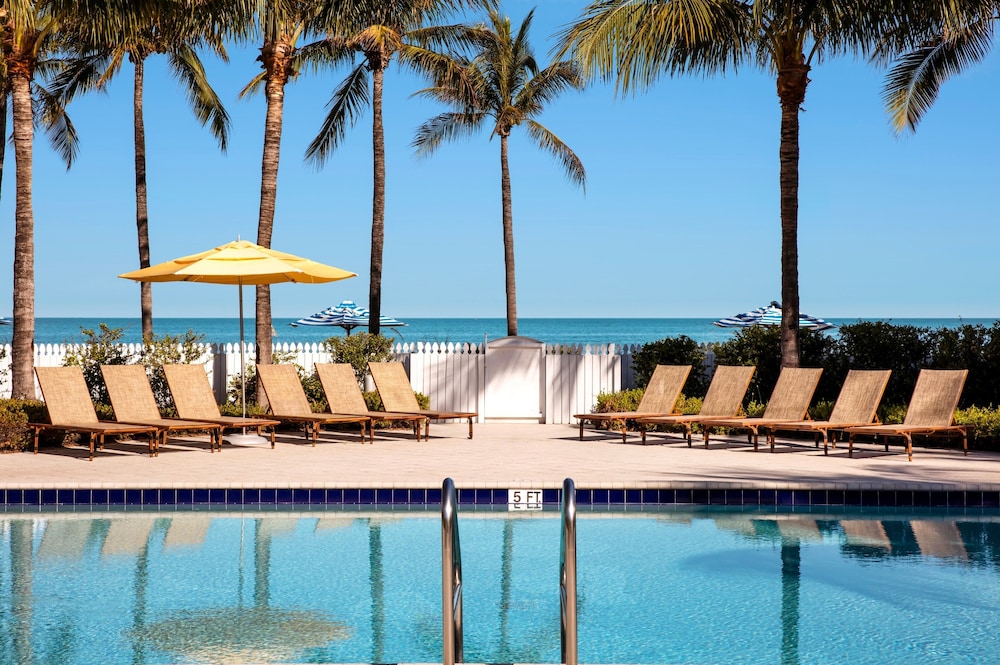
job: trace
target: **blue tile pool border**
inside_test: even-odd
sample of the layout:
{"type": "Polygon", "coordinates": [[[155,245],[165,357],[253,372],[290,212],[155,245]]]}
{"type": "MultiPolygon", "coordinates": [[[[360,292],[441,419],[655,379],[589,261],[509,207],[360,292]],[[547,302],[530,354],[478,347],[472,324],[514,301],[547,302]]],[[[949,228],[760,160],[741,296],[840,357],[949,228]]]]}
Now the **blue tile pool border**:
{"type": "MultiPolygon", "coordinates": [[[[710,486],[644,488],[577,488],[577,505],[595,508],[686,505],[788,507],[845,506],[892,508],[975,508],[1000,509],[1000,487],[967,489],[909,486],[904,488],[847,486],[834,488],[770,487],[727,487],[714,484],[710,486]]],[[[441,504],[440,488],[13,488],[0,488],[0,507],[116,506],[207,507],[269,506],[429,506],[441,504]]],[[[459,506],[508,506],[509,489],[492,488],[458,488],[459,506]]],[[[561,488],[541,488],[541,503],[546,506],[558,506],[561,501],[561,488]]]]}

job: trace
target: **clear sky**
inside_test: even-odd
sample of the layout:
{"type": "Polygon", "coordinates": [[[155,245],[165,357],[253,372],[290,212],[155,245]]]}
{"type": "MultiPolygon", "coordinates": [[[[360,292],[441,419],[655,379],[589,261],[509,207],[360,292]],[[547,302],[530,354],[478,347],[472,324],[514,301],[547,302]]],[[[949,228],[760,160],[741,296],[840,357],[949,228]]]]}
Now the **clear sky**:
{"type": "MultiPolygon", "coordinates": [[[[524,317],[722,317],[780,299],[778,184],[779,107],[772,75],[747,69],[723,78],[664,78],[649,92],[623,98],[602,83],[558,97],[540,119],[580,156],[588,172],[586,193],[570,183],[557,162],[515,131],[510,147],[519,316],[524,317]]],[[[814,66],[801,120],[801,167],[799,232],[801,309],[812,315],[829,317],[999,317],[996,257],[1000,243],[997,204],[1000,126],[996,121],[1000,47],[985,62],[947,85],[915,135],[895,137],[880,101],[883,72],[849,57],[814,66]]],[[[410,146],[415,128],[443,108],[409,96],[424,83],[392,66],[385,85],[387,183],[382,313],[400,317],[504,317],[505,311],[498,142],[483,135],[445,145],[431,158],[417,160],[410,146]]],[[[79,159],[67,173],[41,133],[36,134],[34,193],[36,257],[36,316],[139,317],[139,286],[116,275],[137,268],[130,65],[107,92],[78,99],[68,109],[82,139],[79,159]]],[[[154,264],[237,239],[257,240],[264,97],[237,100],[237,93],[260,69],[253,46],[231,49],[229,65],[206,56],[209,77],[233,118],[229,152],[222,155],[210,133],[199,126],[161,57],[147,61],[145,96],[151,250],[154,264]]],[[[277,285],[272,288],[273,316],[299,318],[348,298],[367,305],[371,212],[371,114],[365,113],[337,154],[321,170],[303,161],[304,150],[318,130],[331,92],[346,71],[302,76],[287,87],[273,247],[357,272],[359,277],[326,285],[277,285]]],[[[236,316],[236,295],[231,287],[180,283],[153,285],[154,317],[236,316]]],[[[585,0],[539,1],[531,37],[540,62],[547,63],[557,30],[578,16],[585,0]]],[[[0,204],[0,282],[12,284],[15,159],[8,147],[0,204]]],[[[535,2],[507,0],[503,9],[517,24],[535,2]]],[[[0,315],[10,315],[11,297],[0,302],[0,315]]]]}

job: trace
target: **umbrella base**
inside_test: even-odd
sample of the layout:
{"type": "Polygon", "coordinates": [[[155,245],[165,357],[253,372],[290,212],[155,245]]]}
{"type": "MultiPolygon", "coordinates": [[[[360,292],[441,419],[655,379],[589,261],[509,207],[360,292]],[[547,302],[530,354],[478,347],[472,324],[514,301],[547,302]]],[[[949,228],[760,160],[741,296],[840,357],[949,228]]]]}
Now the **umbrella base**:
{"type": "Polygon", "coordinates": [[[261,436],[255,433],[232,433],[224,436],[222,440],[233,445],[269,445],[270,441],[267,437],[261,436]]]}

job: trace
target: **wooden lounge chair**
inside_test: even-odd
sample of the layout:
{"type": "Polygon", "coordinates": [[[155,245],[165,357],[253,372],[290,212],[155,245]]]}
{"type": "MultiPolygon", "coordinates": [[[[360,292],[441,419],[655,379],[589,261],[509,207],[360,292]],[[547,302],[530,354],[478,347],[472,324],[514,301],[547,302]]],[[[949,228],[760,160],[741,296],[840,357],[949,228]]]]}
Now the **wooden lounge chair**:
{"type": "Polygon", "coordinates": [[[81,367],[77,366],[61,367],[36,367],[35,370],[51,423],[28,423],[33,433],[34,453],[38,453],[39,432],[46,429],[55,429],[67,432],[88,434],[90,455],[88,459],[93,460],[96,441],[98,449],[103,449],[105,437],[111,435],[147,434],[149,438],[149,455],[154,456],[156,443],[159,437],[159,429],[153,426],[137,425],[99,420],[88,390],[81,367]]]}
{"type": "Polygon", "coordinates": [[[677,415],[675,408],[678,398],[692,368],[690,365],[658,365],[654,371],[635,411],[629,412],[619,412],[576,414],[572,417],[579,419],[579,439],[582,440],[585,421],[613,423],[620,423],[622,430],[622,442],[626,443],[627,435],[626,421],[644,417],[677,415]]]}
{"type": "Polygon", "coordinates": [[[260,436],[262,427],[269,427],[271,448],[275,448],[275,436],[274,429],[281,421],[259,417],[222,416],[220,411],[206,373],[202,365],[163,365],[163,369],[179,418],[209,422],[220,425],[222,435],[228,429],[242,429],[255,428],[260,436]]]}
{"type": "Polygon", "coordinates": [[[912,439],[914,435],[935,436],[962,436],[964,455],[968,455],[968,432],[971,427],[954,424],[954,416],[969,370],[938,370],[922,369],[919,373],[903,424],[868,425],[846,428],[849,438],[849,456],[853,456],[853,442],[857,435],[872,435],[877,439],[884,436],[885,450],[889,451],[889,437],[902,437],[905,441],[908,460],[912,462],[912,439]]]}
{"type": "Polygon", "coordinates": [[[369,362],[368,366],[383,405],[387,411],[425,416],[428,420],[425,424],[425,441],[429,436],[429,420],[467,419],[469,430],[468,438],[473,439],[473,419],[479,416],[474,412],[468,412],[421,409],[402,363],[396,362],[369,362]]]}
{"type": "Polygon", "coordinates": [[[705,417],[695,421],[702,426],[705,446],[708,447],[711,430],[718,427],[747,430],[748,440],[753,443],[755,451],[758,446],[759,428],[770,427],[782,422],[804,420],[822,372],[822,368],[794,368],[784,367],[781,371],[764,412],[761,417],[737,418],[717,418],[705,417]]]}
{"type": "Polygon", "coordinates": [[[350,423],[358,423],[361,430],[361,439],[363,444],[366,437],[366,429],[371,422],[371,417],[359,415],[338,414],[327,412],[319,413],[313,412],[294,367],[290,365],[258,364],[257,371],[267,398],[272,417],[280,421],[301,424],[315,447],[321,426],[325,424],[350,423]]]}
{"type": "MultiPolygon", "coordinates": [[[[675,425],[684,427],[688,446],[692,446],[692,426],[704,417],[737,417],[755,369],[755,366],[717,366],[698,415],[686,415],[650,416],[636,419],[641,424],[652,424],[675,425]]],[[[642,442],[646,442],[646,430],[642,428],[642,442]]]]}
{"type": "Polygon", "coordinates": [[[214,453],[217,445],[221,449],[221,427],[217,424],[209,422],[162,417],[146,373],[145,367],[141,365],[102,365],[101,369],[117,422],[132,424],[153,426],[159,428],[159,441],[154,454],[158,454],[159,443],[165,443],[168,432],[201,430],[209,432],[210,451],[214,453]]]}
{"type": "Polygon", "coordinates": [[[358,383],[352,365],[345,363],[315,363],[315,368],[319,378],[331,412],[366,416],[372,419],[370,439],[373,443],[375,423],[379,421],[392,422],[409,422],[418,441],[420,440],[421,425],[426,429],[428,417],[413,414],[384,411],[370,411],[358,383]]]}
{"type": "Polygon", "coordinates": [[[869,425],[875,420],[876,412],[889,380],[891,370],[852,370],[848,372],[828,421],[803,421],[779,423],[766,427],[770,451],[774,451],[775,433],[779,431],[810,431],[814,433],[814,441],[817,446],[822,435],[824,454],[828,454],[829,431],[852,426],[869,425]]]}

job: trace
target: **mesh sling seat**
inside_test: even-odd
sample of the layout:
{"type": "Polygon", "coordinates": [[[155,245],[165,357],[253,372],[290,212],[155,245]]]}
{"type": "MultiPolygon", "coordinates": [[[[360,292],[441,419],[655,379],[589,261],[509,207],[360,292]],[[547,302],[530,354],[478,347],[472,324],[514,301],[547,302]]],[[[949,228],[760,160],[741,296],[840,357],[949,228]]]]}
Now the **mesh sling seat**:
{"type": "Polygon", "coordinates": [[[962,437],[964,455],[968,456],[968,432],[972,427],[954,424],[954,416],[969,370],[938,370],[922,369],[919,373],[903,424],[868,425],[843,429],[849,436],[849,456],[853,457],[853,442],[857,435],[873,435],[877,441],[879,437],[884,437],[885,450],[888,451],[890,437],[901,437],[905,442],[905,448],[908,460],[912,462],[912,440],[914,435],[950,437],[962,437]]]}
{"type": "Polygon", "coordinates": [[[584,422],[588,420],[597,423],[620,423],[622,430],[622,443],[627,441],[626,421],[638,419],[642,417],[677,415],[675,406],[684,385],[692,368],[688,365],[658,365],[651,376],[640,401],[635,411],[579,414],[572,416],[579,420],[579,440],[583,439],[584,422]]]}
{"type": "Polygon", "coordinates": [[[361,430],[362,444],[366,437],[366,430],[372,419],[367,416],[344,414],[337,414],[328,412],[318,413],[313,412],[294,366],[289,365],[257,364],[257,372],[267,398],[272,417],[279,421],[299,424],[303,427],[313,446],[316,444],[321,426],[325,424],[358,423],[361,430]]]}
{"type": "Polygon", "coordinates": [[[800,421],[777,423],[767,427],[767,439],[772,453],[774,451],[776,431],[805,431],[814,433],[814,442],[817,447],[822,436],[824,454],[828,454],[828,446],[830,442],[830,431],[853,426],[869,425],[875,421],[876,412],[889,380],[891,370],[852,370],[848,372],[828,420],[822,421],[800,421]]]}
{"type": "Polygon", "coordinates": [[[396,362],[369,362],[368,366],[384,408],[391,412],[412,414],[426,417],[428,420],[425,424],[425,441],[429,436],[429,420],[438,420],[463,419],[468,421],[468,438],[473,439],[473,420],[478,417],[478,413],[472,412],[426,409],[421,409],[402,363],[396,362]]]}
{"type": "MultiPolygon", "coordinates": [[[[755,366],[719,366],[716,367],[699,413],[695,415],[687,414],[642,417],[637,419],[638,423],[680,426],[684,428],[688,446],[692,446],[692,429],[694,424],[707,417],[737,417],[755,369],[755,366]]],[[[647,433],[644,427],[642,433],[642,442],[646,443],[647,433]]]]}
{"type": "Polygon", "coordinates": [[[103,449],[106,435],[147,434],[149,439],[149,455],[153,457],[160,430],[154,426],[128,424],[98,419],[81,367],[77,366],[61,367],[36,367],[35,370],[49,417],[50,423],[28,423],[33,435],[34,453],[38,453],[39,433],[47,429],[54,429],[72,433],[88,434],[89,443],[89,459],[93,461],[96,442],[98,449],[103,449]]]}
{"type": "Polygon", "coordinates": [[[155,451],[158,455],[159,445],[165,443],[168,432],[197,430],[208,431],[210,440],[210,451],[214,453],[217,446],[221,449],[221,426],[211,422],[162,417],[144,367],[140,365],[102,365],[101,369],[117,422],[153,426],[159,428],[159,440],[155,451]]]}
{"type": "Polygon", "coordinates": [[[281,421],[257,416],[242,417],[238,416],[222,416],[204,367],[200,365],[176,364],[170,364],[162,366],[179,418],[203,421],[218,424],[221,428],[220,435],[231,429],[240,429],[255,428],[260,436],[262,428],[269,427],[271,448],[275,448],[275,436],[274,429],[281,421]]]}
{"type": "Polygon", "coordinates": [[[346,363],[315,363],[315,368],[331,412],[366,416],[372,419],[370,439],[373,443],[376,422],[410,422],[415,437],[420,441],[420,432],[422,424],[426,430],[427,417],[410,413],[402,413],[386,411],[370,411],[358,384],[353,367],[346,363]]]}
{"type": "Polygon", "coordinates": [[[764,412],[761,417],[733,418],[699,418],[696,422],[703,428],[704,444],[708,447],[711,430],[720,427],[747,430],[748,440],[753,443],[754,449],[758,448],[759,430],[785,422],[804,420],[816,389],[822,372],[822,368],[796,368],[784,367],[781,371],[764,412]]]}

